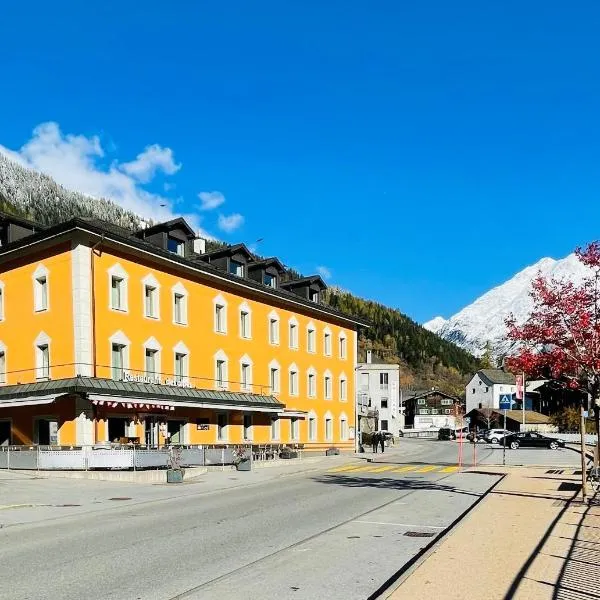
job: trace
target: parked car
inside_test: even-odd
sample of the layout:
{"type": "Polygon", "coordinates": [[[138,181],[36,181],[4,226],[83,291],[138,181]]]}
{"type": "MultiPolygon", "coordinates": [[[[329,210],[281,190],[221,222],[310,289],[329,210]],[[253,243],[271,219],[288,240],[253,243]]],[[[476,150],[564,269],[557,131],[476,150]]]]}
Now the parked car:
{"type": "Polygon", "coordinates": [[[470,427],[466,426],[464,427],[455,429],[454,432],[454,437],[455,439],[459,437],[467,437],[469,432],[469,428],[470,427]]]}
{"type": "Polygon", "coordinates": [[[477,432],[471,431],[468,436],[469,441],[472,442],[475,440],[475,442],[486,442],[487,440],[488,430],[478,430],[477,432]]]}
{"type": "Polygon", "coordinates": [[[447,428],[440,428],[438,431],[438,440],[449,440],[456,439],[456,435],[453,429],[447,428]]]}
{"type": "Polygon", "coordinates": [[[506,447],[513,449],[517,449],[520,447],[537,447],[555,449],[565,446],[565,441],[561,439],[557,439],[544,436],[536,432],[517,432],[504,436],[506,437],[500,439],[499,443],[502,445],[506,442],[506,447]]]}
{"type": "Polygon", "coordinates": [[[503,429],[490,429],[487,435],[486,441],[489,443],[495,444],[499,442],[499,440],[511,433],[509,430],[503,429]]]}

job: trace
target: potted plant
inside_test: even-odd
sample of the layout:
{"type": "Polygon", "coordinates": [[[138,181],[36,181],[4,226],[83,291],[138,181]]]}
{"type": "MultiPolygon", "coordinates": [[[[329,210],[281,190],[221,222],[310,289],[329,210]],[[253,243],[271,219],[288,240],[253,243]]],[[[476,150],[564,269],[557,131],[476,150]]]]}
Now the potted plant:
{"type": "Polygon", "coordinates": [[[167,462],[167,483],[182,483],[184,477],[185,471],[181,466],[181,447],[177,446],[171,446],[169,449],[169,454],[167,462]]]}
{"type": "Polygon", "coordinates": [[[295,450],[287,446],[284,446],[279,454],[279,458],[282,459],[291,459],[298,458],[298,452],[295,450]]]}
{"type": "Polygon", "coordinates": [[[234,446],[232,451],[233,455],[233,463],[235,466],[237,471],[251,471],[251,457],[247,447],[239,445],[241,446],[234,446]]]}

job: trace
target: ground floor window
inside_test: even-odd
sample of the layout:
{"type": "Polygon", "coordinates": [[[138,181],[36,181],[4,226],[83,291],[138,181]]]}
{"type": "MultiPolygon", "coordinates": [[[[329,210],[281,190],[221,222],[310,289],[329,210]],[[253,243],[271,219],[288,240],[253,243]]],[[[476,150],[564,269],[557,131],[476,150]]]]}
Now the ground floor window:
{"type": "Polygon", "coordinates": [[[182,420],[174,420],[168,419],[167,424],[168,442],[172,444],[181,444],[185,443],[184,437],[186,424],[186,421],[182,420]]]}
{"type": "Polygon", "coordinates": [[[11,421],[9,420],[0,421],[0,446],[6,446],[11,445],[12,440],[11,421]]]}
{"type": "Polygon", "coordinates": [[[387,431],[388,429],[388,420],[381,420],[381,428],[383,431],[387,431]]]}
{"type": "Polygon", "coordinates": [[[332,419],[328,417],[325,421],[325,432],[326,440],[330,442],[333,438],[333,434],[332,419]]]}
{"type": "Polygon", "coordinates": [[[343,417],[340,421],[340,438],[345,442],[348,438],[348,431],[347,420],[343,417]]]}
{"type": "Polygon", "coordinates": [[[122,417],[108,417],[108,440],[112,442],[119,442],[121,438],[128,437],[130,419],[122,417]]]}
{"type": "Polygon", "coordinates": [[[311,441],[315,441],[317,436],[316,433],[316,417],[312,416],[308,419],[309,440],[311,441]]]}
{"type": "Polygon", "coordinates": [[[252,440],[252,415],[248,414],[244,414],[243,419],[243,434],[244,440],[252,440]]]}
{"type": "Polygon", "coordinates": [[[53,419],[40,418],[35,420],[34,431],[34,442],[40,445],[58,445],[58,422],[53,419]]]}
{"type": "Polygon", "coordinates": [[[222,441],[227,440],[227,415],[223,413],[219,413],[217,416],[217,440],[222,441]]]}
{"type": "Polygon", "coordinates": [[[299,440],[299,419],[295,417],[294,417],[290,419],[290,436],[291,440],[295,441],[299,440]]]}
{"type": "Polygon", "coordinates": [[[274,440],[279,440],[280,434],[280,422],[278,417],[271,417],[271,439],[274,440]]]}

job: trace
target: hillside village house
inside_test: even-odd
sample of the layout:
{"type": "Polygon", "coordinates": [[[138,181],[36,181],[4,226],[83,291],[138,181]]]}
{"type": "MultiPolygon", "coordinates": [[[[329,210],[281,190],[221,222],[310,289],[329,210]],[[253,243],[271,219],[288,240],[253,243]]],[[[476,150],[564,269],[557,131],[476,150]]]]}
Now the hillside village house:
{"type": "MultiPolygon", "coordinates": [[[[521,408],[521,400],[516,399],[517,388],[515,375],[500,369],[482,369],[477,372],[466,386],[465,390],[466,398],[466,407],[467,413],[475,409],[499,409],[500,396],[508,394],[512,397],[514,408],[521,408]]],[[[543,380],[526,381],[526,397],[525,406],[526,410],[536,409],[541,411],[540,388],[547,382],[543,380]]]]}
{"type": "Polygon", "coordinates": [[[373,360],[372,351],[366,350],[366,363],[359,363],[356,370],[357,407],[359,424],[359,431],[372,432],[377,430],[390,431],[394,436],[398,436],[400,431],[403,427],[403,416],[401,412],[399,399],[400,393],[400,368],[398,364],[383,363],[377,359],[373,360]]]}
{"type": "Polygon", "coordinates": [[[409,428],[420,429],[425,429],[432,428],[437,429],[446,427],[455,428],[456,424],[456,407],[460,407],[460,412],[462,415],[462,408],[460,399],[442,392],[436,389],[432,389],[427,391],[410,393],[405,393],[404,398],[406,426],[409,428]]]}
{"type": "Polygon", "coordinates": [[[0,221],[0,444],[89,445],[126,438],[132,443],[161,445],[168,441],[184,444],[275,443],[303,444],[306,450],[320,450],[332,446],[351,451],[353,440],[357,327],[366,324],[321,303],[325,285],[319,276],[284,282],[284,268],[276,257],[257,261],[242,243],[206,253],[203,243],[183,219],[175,219],[134,233],[92,218],[77,218],[46,228],[5,215],[0,221]]]}

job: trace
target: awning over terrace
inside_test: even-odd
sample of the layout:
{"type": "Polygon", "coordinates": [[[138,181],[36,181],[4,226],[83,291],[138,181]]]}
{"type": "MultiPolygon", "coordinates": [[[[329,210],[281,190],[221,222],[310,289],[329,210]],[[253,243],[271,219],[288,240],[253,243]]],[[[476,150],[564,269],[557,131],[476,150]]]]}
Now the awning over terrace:
{"type": "Polygon", "coordinates": [[[38,382],[0,387],[0,409],[10,407],[52,403],[58,397],[70,394],[77,394],[87,397],[93,404],[101,406],[143,409],[162,409],[171,411],[179,407],[187,407],[226,410],[238,410],[256,412],[281,413],[285,407],[273,396],[158,384],[123,381],[79,376],[74,378],[38,382]]]}

